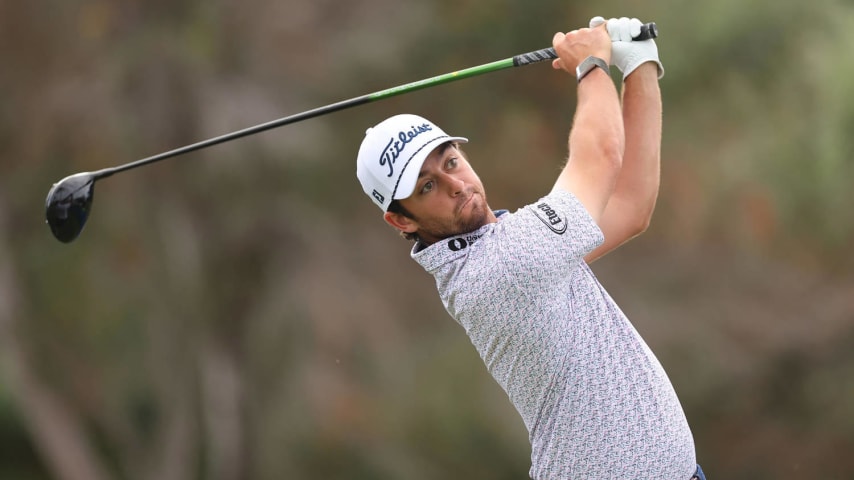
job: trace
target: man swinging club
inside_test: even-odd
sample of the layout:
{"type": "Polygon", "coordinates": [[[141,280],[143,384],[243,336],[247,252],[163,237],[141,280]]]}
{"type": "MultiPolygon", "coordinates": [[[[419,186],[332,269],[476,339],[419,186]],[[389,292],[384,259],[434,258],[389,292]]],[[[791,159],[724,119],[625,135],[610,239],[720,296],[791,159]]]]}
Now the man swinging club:
{"type": "Polygon", "coordinates": [[[459,146],[468,139],[451,136],[427,119],[407,114],[393,116],[368,130],[357,155],[357,175],[367,196],[384,212],[384,220],[414,242],[411,257],[434,276],[441,299],[450,315],[463,326],[493,377],[506,392],[528,429],[531,446],[531,479],[705,479],[696,461],[693,437],[673,387],[655,356],[591,271],[588,264],[646,230],[655,205],[659,184],[661,128],[661,99],[658,81],[663,72],[654,40],[631,41],[643,25],[638,19],[595,17],[588,28],[553,35],[553,45],[558,55],[552,66],[577,77],[577,104],[569,139],[569,157],[550,193],[514,213],[490,209],[483,186],[459,146]],[[611,63],[623,73],[622,101],[608,71],[611,63]]]}

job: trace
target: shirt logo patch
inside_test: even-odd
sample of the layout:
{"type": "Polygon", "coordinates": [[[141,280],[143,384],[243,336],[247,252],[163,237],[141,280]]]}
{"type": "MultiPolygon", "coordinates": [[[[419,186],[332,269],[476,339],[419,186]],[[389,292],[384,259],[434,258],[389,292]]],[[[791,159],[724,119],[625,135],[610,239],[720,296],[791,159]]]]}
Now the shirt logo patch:
{"type": "Polygon", "coordinates": [[[567,228],[567,223],[553,208],[546,203],[541,203],[536,206],[534,211],[537,217],[548,227],[554,232],[558,234],[562,234],[566,232],[567,228]]]}
{"type": "Polygon", "coordinates": [[[474,243],[484,235],[482,234],[470,234],[463,237],[458,237],[450,239],[447,244],[450,250],[456,252],[464,249],[474,243]]]}
{"type": "Polygon", "coordinates": [[[460,238],[454,238],[448,242],[448,246],[450,250],[455,252],[463,249],[467,247],[468,243],[464,239],[460,238]]]}

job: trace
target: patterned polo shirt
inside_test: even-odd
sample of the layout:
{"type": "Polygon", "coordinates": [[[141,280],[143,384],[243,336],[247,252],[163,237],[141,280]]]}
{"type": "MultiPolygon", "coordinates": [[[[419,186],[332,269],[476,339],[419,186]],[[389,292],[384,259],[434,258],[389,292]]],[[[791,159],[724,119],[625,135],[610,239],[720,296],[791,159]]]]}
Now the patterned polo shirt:
{"type": "Polygon", "coordinates": [[[523,419],[532,446],[530,475],[532,479],[690,479],[697,467],[693,438],[677,396],[663,368],[631,323],[594,276],[583,257],[603,242],[603,234],[581,203],[570,193],[558,190],[514,213],[500,213],[497,221],[470,233],[449,238],[425,247],[417,244],[410,255],[435,278],[440,297],[447,311],[465,330],[494,379],[500,384],[523,419]]]}

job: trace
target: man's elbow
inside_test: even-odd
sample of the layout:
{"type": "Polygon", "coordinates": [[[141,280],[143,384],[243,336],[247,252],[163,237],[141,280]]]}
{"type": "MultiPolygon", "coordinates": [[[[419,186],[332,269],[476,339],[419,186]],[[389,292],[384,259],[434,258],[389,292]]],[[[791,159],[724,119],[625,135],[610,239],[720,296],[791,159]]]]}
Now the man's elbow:
{"type": "Polygon", "coordinates": [[[643,216],[635,223],[633,231],[633,236],[639,236],[647,231],[651,223],[651,215],[649,216],[643,216]]]}
{"type": "Polygon", "coordinates": [[[635,197],[613,196],[608,206],[614,208],[613,212],[621,212],[618,217],[613,218],[619,218],[620,230],[625,241],[632,239],[646,232],[650,227],[655,204],[654,200],[648,202],[640,201],[635,197]]]}
{"type": "Polygon", "coordinates": [[[629,238],[633,238],[646,232],[649,228],[651,224],[654,211],[656,206],[658,193],[658,187],[656,182],[655,187],[651,184],[646,185],[643,189],[623,190],[615,193],[611,200],[614,201],[614,205],[618,210],[623,212],[622,216],[623,220],[624,230],[630,234],[629,238]]]}
{"type": "Polygon", "coordinates": [[[636,211],[630,224],[631,238],[638,236],[647,231],[651,224],[654,208],[654,203],[647,208],[643,208],[636,211]]]}

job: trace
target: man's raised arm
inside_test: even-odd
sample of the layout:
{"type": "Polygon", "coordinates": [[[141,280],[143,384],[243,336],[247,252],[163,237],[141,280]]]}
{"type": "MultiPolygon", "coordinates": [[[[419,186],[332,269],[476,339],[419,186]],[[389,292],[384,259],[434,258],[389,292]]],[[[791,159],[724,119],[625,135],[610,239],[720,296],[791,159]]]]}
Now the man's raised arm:
{"type": "Polygon", "coordinates": [[[607,69],[611,58],[611,40],[604,25],[594,28],[583,28],[566,34],[558,33],[554,36],[553,45],[559,57],[553,63],[554,68],[564,70],[578,77],[576,109],[572,128],[569,137],[569,158],[558,178],[554,188],[572,192],[598,224],[615,187],[622,160],[625,139],[618,93],[607,69]]]}

